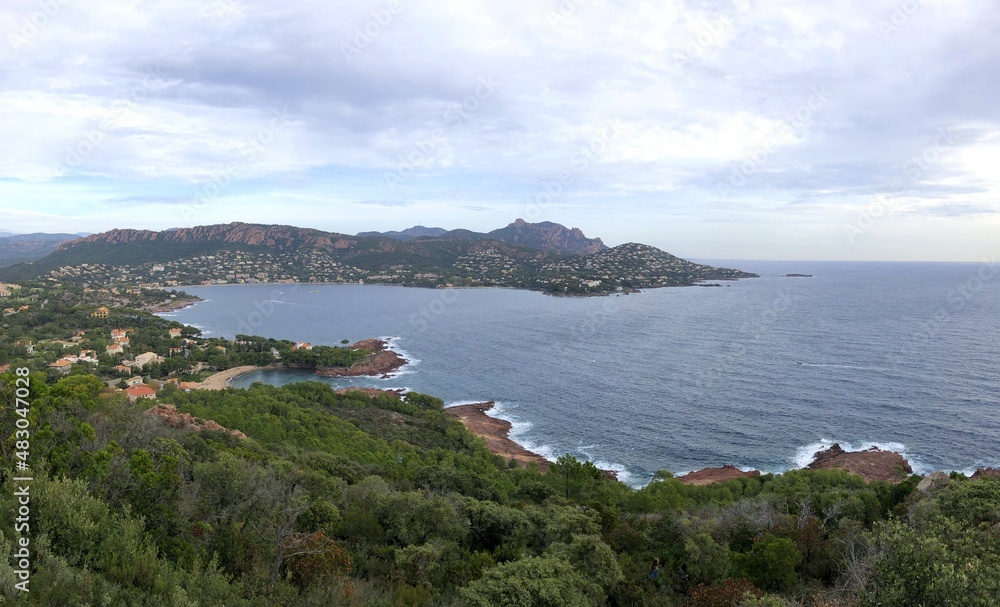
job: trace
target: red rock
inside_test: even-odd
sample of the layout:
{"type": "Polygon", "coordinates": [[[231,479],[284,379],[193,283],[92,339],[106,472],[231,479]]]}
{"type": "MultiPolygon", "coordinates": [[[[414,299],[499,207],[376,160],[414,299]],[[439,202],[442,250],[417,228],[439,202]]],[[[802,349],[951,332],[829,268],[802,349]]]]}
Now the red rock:
{"type": "Polygon", "coordinates": [[[179,413],[173,404],[160,404],[145,411],[145,414],[155,417],[162,423],[173,428],[189,431],[199,431],[203,430],[227,432],[241,439],[248,439],[246,435],[238,430],[230,430],[222,426],[213,420],[203,420],[194,417],[189,413],[179,413]]]}
{"type": "Polygon", "coordinates": [[[969,478],[972,480],[976,480],[984,478],[995,478],[1000,479],[1000,469],[992,468],[980,468],[969,478]]]}
{"type": "Polygon", "coordinates": [[[738,478],[749,478],[761,476],[761,472],[757,470],[743,471],[732,465],[725,465],[720,468],[707,468],[691,472],[676,479],[686,484],[695,486],[699,486],[722,482],[738,478]]]}
{"type": "Polygon", "coordinates": [[[870,482],[876,480],[899,483],[912,473],[912,469],[909,463],[899,454],[895,452],[882,450],[875,447],[863,451],[847,452],[842,449],[839,444],[835,444],[828,449],[817,453],[812,463],[808,464],[807,469],[843,469],[860,476],[870,482]]]}

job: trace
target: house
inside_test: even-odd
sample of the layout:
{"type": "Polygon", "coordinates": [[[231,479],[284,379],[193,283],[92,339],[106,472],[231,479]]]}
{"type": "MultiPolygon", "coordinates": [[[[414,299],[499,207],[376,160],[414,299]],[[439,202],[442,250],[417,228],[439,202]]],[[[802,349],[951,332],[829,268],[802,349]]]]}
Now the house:
{"type": "Polygon", "coordinates": [[[132,387],[138,386],[143,384],[145,382],[141,376],[135,376],[137,377],[132,377],[123,380],[127,386],[132,387]]]}
{"type": "Polygon", "coordinates": [[[112,344],[106,348],[106,354],[113,356],[121,354],[123,351],[123,346],[120,344],[112,344]]]}
{"type": "Polygon", "coordinates": [[[114,370],[121,375],[132,375],[132,370],[130,367],[123,365],[117,365],[114,370]]]}
{"type": "Polygon", "coordinates": [[[299,342],[294,345],[292,349],[295,350],[305,349],[306,350],[312,350],[313,346],[309,343],[305,342],[299,342]]]}
{"type": "Polygon", "coordinates": [[[181,390],[188,391],[200,388],[200,383],[196,382],[180,382],[179,387],[181,390]]]}
{"type": "Polygon", "coordinates": [[[18,341],[14,345],[24,347],[26,350],[27,354],[34,354],[34,343],[31,341],[18,341]]]}
{"type": "Polygon", "coordinates": [[[49,365],[49,369],[50,368],[64,375],[68,374],[72,368],[73,362],[69,360],[65,359],[61,359],[49,365]]]}
{"type": "Polygon", "coordinates": [[[176,355],[174,354],[180,355],[184,353],[184,349],[179,347],[172,347],[168,349],[171,356],[176,355]]]}
{"type": "Polygon", "coordinates": [[[181,337],[181,329],[179,328],[173,328],[169,330],[169,336],[172,338],[177,338],[181,337]]]}
{"type": "Polygon", "coordinates": [[[3,373],[7,371],[11,368],[11,364],[3,364],[5,365],[0,365],[0,373],[3,373]]]}
{"type": "Polygon", "coordinates": [[[127,329],[114,329],[111,331],[112,339],[121,338],[125,338],[127,335],[127,329]]]}
{"type": "Polygon", "coordinates": [[[156,392],[146,386],[134,386],[136,387],[131,387],[126,390],[130,402],[135,402],[140,399],[156,398],[156,392]]]}
{"type": "Polygon", "coordinates": [[[93,312],[91,316],[95,318],[109,318],[110,310],[105,306],[101,306],[93,312]]]}
{"type": "Polygon", "coordinates": [[[140,367],[141,368],[153,363],[162,362],[162,358],[158,356],[152,352],[146,352],[135,357],[135,362],[134,366],[140,367]]]}
{"type": "Polygon", "coordinates": [[[93,350],[81,350],[78,359],[82,361],[94,364],[98,362],[97,358],[98,358],[97,352],[93,350]]]}

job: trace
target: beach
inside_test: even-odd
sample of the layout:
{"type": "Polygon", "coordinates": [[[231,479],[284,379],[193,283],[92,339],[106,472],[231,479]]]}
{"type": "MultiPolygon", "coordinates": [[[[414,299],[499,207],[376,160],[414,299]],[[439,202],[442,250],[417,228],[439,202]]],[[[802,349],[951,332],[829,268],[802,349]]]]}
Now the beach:
{"type": "Polygon", "coordinates": [[[233,379],[239,376],[262,368],[257,366],[247,365],[232,368],[216,373],[200,383],[198,389],[209,390],[222,390],[228,387],[229,382],[233,379]]]}

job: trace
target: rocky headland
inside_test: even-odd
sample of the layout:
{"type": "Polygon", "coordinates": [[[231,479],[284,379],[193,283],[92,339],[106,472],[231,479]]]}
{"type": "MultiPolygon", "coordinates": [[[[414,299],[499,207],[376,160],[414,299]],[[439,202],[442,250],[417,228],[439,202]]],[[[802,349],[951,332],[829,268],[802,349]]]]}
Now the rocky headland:
{"type": "Polygon", "coordinates": [[[994,468],[978,468],[974,474],[969,478],[972,480],[977,480],[983,478],[991,478],[1000,479],[1000,469],[994,468]]]}
{"type": "Polygon", "coordinates": [[[400,368],[406,365],[409,361],[390,349],[387,341],[378,339],[367,339],[352,344],[349,348],[363,350],[369,352],[369,356],[353,364],[349,367],[337,367],[320,369],[316,370],[316,375],[336,377],[373,376],[387,378],[400,368]]]}
{"type": "Polygon", "coordinates": [[[186,296],[177,298],[167,303],[160,304],[147,308],[147,311],[154,314],[165,313],[174,311],[186,308],[204,300],[202,298],[194,296],[186,296]]]}
{"type": "MultiPolygon", "coordinates": [[[[896,483],[903,482],[913,471],[908,461],[900,454],[892,451],[882,450],[875,447],[866,450],[850,452],[846,451],[837,443],[828,448],[816,453],[813,460],[806,468],[811,470],[828,469],[842,469],[862,477],[868,482],[881,481],[896,483]]],[[[761,476],[761,472],[756,470],[744,471],[732,465],[726,465],[719,468],[709,468],[698,470],[676,478],[682,482],[691,485],[704,485],[736,479],[761,476]]],[[[982,469],[976,475],[990,476],[995,475],[1000,476],[1000,470],[982,469]]]]}
{"type": "Polygon", "coordinates": [[[829,448],[816,454],[813,461],[808,465],[806,469],[842,469],[862,477],[869,482],[876,480],[897,483],[905,479],[913,472],[912,468],[905,458],[898,453],[873,447],[863,451],[847,452],[838,444],[834,444],[829,448]]]}
{"type": "Polygon", "coordinates": [[[707,468],[691,472],[676,479],[688,485],[699,486],[722,482],[738,478],[749,478],[761,476],[761,472],[757,470],[744,471],[732,465],[725,465],[719,468],[707,468]]]}
{"type": "Polygon", "coordinates": [[[447,408],[446,412],[460,420],[469,432],[484,439],[487,447],[492,453],[499,455],[508,460],[514,460],[523,466],[534,461],[543,471],[548,468],[549,462],[542,456],[526,449],[509,438],[511,426],[510,422],[489,416],[486,412],[494,407],[495,401],[490,401],[483,403],[460,405],[447,408]]]}

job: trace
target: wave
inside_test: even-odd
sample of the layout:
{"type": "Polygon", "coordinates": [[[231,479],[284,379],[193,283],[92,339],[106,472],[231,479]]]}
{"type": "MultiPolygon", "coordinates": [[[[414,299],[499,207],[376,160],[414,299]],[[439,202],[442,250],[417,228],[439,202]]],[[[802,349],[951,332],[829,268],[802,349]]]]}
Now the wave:
{"type": "Polygon", "coordinates": [[[586,461],[590,462],[599,469],[614,472],[618,480],[634,489],[638,489],[648,484],[649,480],[639,478],[628,469],[625,465],[596,457],[588,451],[599,446],[595,445],[577,446],[577,452],[583,455],[586,461]]]}
{"type": "Polygon", "coordinates": [[[511,427],[508,433],[508,438],[525,449],[541,456],[551,462],[555,462],[558,456],[554,447],[550,445],[537,443],[526,436],[533,428],[532,422],[523,420],[510,410],[518,408],[517,404],[503,401],[495,401],[494,405],[486,414],[490,416],[510,423],[511,427]]]}
{"type": "Polygon", "coordinates": [[[397,336],[382,336],[378,338],[386,343],[386,349],[394,352],[406,361],[406,364],[393,372],[388,374],[388,378],[394,378],[403,375],[414,373],[413,367],[419,364],[421,360],[413,356],[405,350],[399,347],[398,343],[401,338],[397,336]]]}
{"type": "Polygon", "coordinates": [[[795,362],[797,366],[825,368],[846,369],[876,371],[889,371],[893,369],[883,368],[885,367],[877,367],[854,365],[827,363],[811,363],[795,362]]]}
{"type": "Polygon", "coordinates": [[[907,452],[906,445],[898,442],[867,441],[856,444],[846,441],[833,440],[824,438],[814,443],[799,447],[792,459],[794,469],[804,469],[813,461],[817,453],[830,448],[833,444],[838,444],[846,451],[850,452],[867,450],[873,447],[883,450],[892,451],[898,453],[909,462],[915,474],[924,475],[934,471],[933,467],[921,461],[919,456],[907,452]]]}

